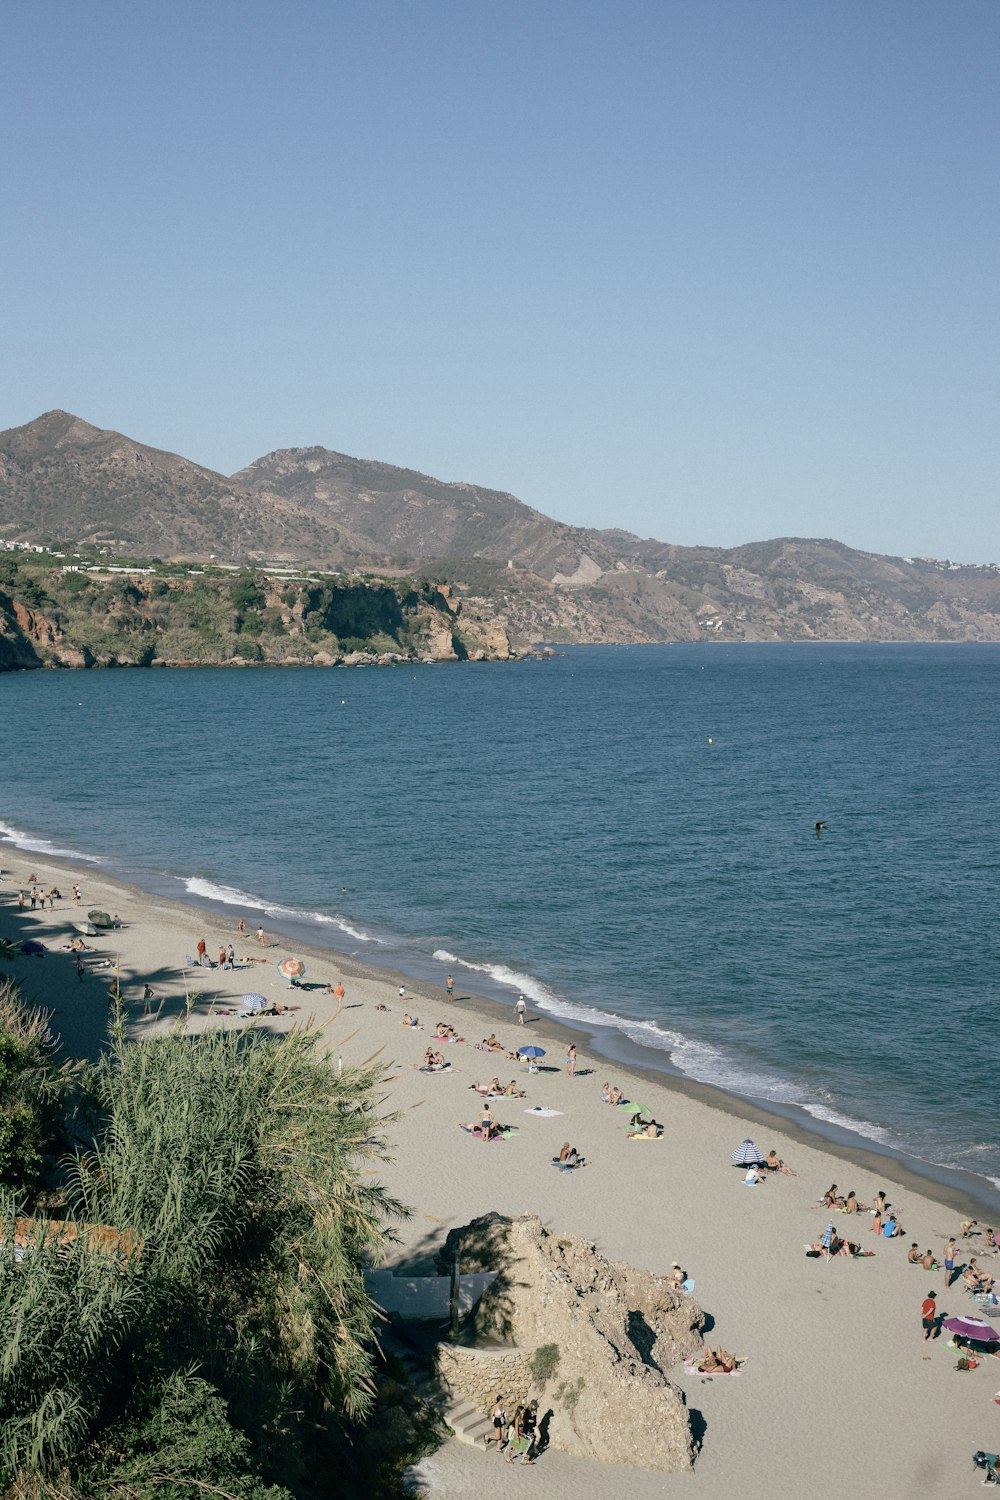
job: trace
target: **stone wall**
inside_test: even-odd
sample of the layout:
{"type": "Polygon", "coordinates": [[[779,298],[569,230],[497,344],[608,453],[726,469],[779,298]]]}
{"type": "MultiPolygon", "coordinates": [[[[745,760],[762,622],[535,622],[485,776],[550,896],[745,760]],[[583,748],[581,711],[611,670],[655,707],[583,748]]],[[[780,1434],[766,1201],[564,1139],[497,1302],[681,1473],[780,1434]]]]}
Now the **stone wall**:
{"type": "Polygon", "coordinates": [[[503,1398],[511,1415],[517,1405],[526,1403],[532,1394],[531,1351],[513,1348],[477,1349],[441,1343],[435,1353],[435,1372],[454,1397],[466,1400],[488,1416],[498,1395],[503,1398]]]}

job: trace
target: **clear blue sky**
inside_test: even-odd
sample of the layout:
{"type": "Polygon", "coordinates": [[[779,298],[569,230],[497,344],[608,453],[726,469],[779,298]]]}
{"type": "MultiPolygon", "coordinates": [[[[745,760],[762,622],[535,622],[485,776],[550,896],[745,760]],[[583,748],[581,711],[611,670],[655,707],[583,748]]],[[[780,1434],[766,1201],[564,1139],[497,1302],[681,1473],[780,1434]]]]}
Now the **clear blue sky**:
{"type": "Polygon", "coordinates": [[[832,536],[869,550],[1000,562],[998,73],[1000,8],[995,0],[356,0],[171,0],[167,5],[52,0],[5,10],[0,239],[5,304],[0,332],[0,428],[58,406],[229,473],[271,448],[315,444],[502,488],[567,522],[623,527],[676,542],[730,545],[777,535],[832,536]]]}

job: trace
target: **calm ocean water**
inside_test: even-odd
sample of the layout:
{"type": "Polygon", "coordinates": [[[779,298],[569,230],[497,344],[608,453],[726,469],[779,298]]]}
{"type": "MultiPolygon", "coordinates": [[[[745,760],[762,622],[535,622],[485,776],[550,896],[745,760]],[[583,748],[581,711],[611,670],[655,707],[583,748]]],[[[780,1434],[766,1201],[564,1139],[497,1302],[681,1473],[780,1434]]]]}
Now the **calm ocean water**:
{"type": "Polygon", "coordinates": [[[439,983],[450,966],[462,982],[510,1003],[522,989],[536,1004],[586,1027],[609,1054],[629,1040],[692,1077],[797,1110],[928,1163],[965,1170],[1000,1188],[995,1077],[998,983],[996,794],[1000,737],[1000,646],[692,646],[574,649],[550,662],[335,671],[273,669],[11,674],[0,678],[5,750],[0,815],[8,836],[96,857],[147,888],[268,908],[289,930],[439,983]]]}

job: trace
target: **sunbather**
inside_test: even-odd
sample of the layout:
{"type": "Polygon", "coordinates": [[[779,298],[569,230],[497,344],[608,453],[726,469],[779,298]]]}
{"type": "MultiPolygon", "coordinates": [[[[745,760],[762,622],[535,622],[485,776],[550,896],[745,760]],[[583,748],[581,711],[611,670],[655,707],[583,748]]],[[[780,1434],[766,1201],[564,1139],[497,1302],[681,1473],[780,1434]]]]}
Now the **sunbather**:
{"type": "Polygon", "coordinates": [[[657,1139],[663,1132],[664,1127],[653,1119],[627,1131],[627,1136],[632,1139],[642,1138],[657,1139]]]}
{"type": "Polygon", "coordinates": [[[765,1164],[768,1169],[773,1172],[779,1172],[785,1175],[797,1175],[799,1174],[789,1167],[778,1155],[776,1150],[773,1147],[768,1154],[765,1164]]]}
{"type": "Polygon", "coordinates": [[[705,1351],[694,1367],[702,1373],[710,1374],[717,1373],[730,1373],[736,1368],[738,1362],[736,1356],[730,1352],[723,1350],[720,1345],[715,1351],[706,1343],[705,1351]]]}

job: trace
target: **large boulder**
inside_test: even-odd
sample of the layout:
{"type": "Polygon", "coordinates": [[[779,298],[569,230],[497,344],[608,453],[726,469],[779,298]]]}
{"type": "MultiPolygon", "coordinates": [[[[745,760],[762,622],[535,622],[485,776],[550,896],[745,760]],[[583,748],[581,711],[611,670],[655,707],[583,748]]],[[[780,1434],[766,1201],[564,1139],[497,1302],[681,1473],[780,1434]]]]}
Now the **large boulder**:
{"type": "Polygon", "coordinates": [[[574,1236],[551,1233],[534,1214],[512,1219],[492,1213],[450,1233],[440,1260],[459,1258],[462,1271],[494,1270],[500,1273],[482,1297],[473,1315],[472,1340],[488,1347],[503,1343],[530,1352],[540,1412],[552,1411],[548,1437],[553,1448],[585,1458],[662,1471],[689,1470],[695,1451],[684,1394],[664,1373],[702,1347],[703,1314],[695,1302],[649,1272],[606,1260],[592,1244],[574,1236]]]}

